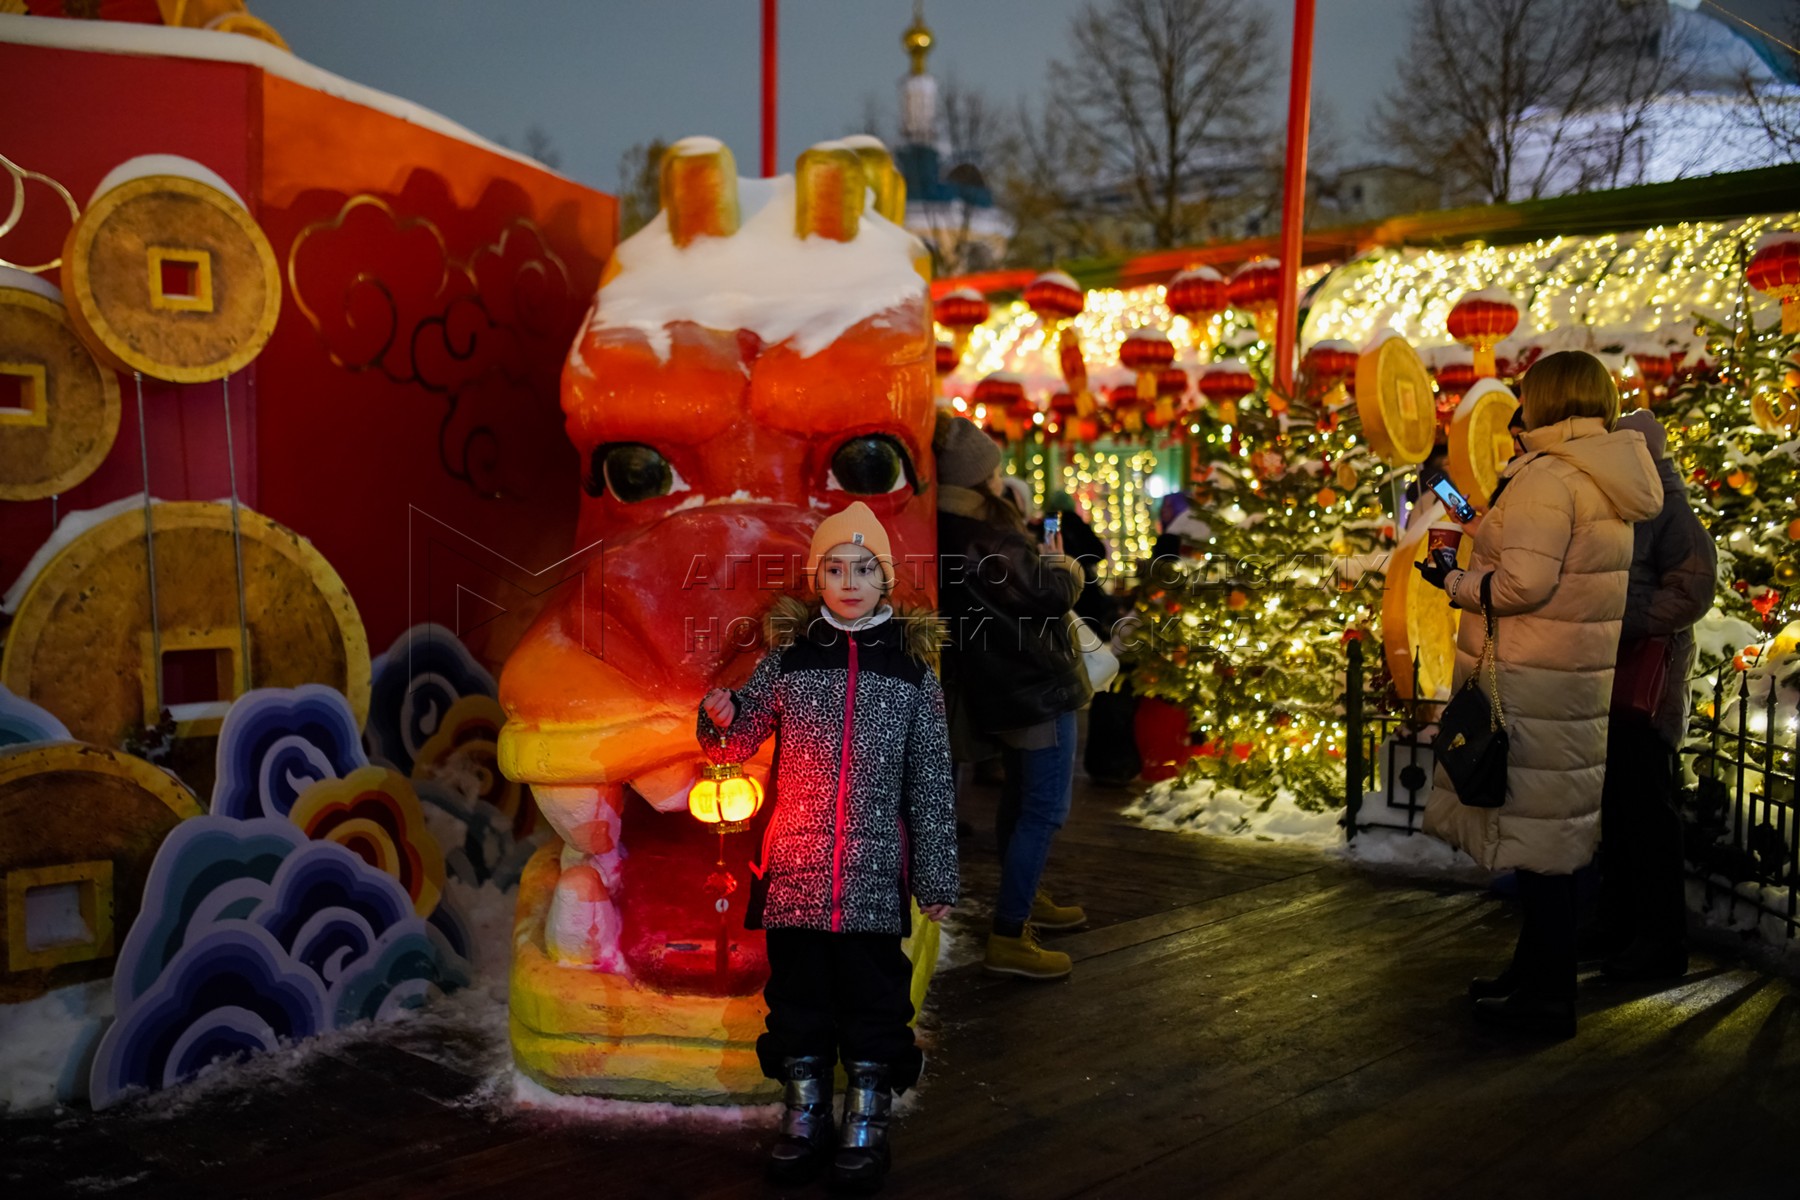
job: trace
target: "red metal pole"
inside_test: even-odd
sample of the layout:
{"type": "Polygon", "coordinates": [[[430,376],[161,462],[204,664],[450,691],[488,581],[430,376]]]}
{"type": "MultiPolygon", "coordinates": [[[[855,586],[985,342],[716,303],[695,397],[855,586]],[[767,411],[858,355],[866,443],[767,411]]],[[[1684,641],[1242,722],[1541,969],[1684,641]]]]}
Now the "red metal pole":
{"type": "Polygon", "coordinates": [[[1305,209],[1306,177],[1314,32],[1315,0],[1296,0],[1284,180],[1284,197],[1280,244],[1281,290],[1279,300],[1274,367],[1275,387],[1285,395],[1292,396],[1296,361],[1298,304],[1297,277],[1299,272],[1305,209]]]}
{"type": "Polygon", "coordinates": [[[761,171],[764,178],[773,177],[777,172],[777,73],[778,57],[777,44],[778,0],[762,0],[761,123],[761,171]]]}

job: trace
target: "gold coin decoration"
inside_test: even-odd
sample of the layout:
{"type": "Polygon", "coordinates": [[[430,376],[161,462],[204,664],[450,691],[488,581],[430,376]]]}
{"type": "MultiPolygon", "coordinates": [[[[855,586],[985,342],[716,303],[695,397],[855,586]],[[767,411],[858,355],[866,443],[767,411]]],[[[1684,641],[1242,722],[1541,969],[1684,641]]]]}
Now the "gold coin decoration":
{"type": "Polygon", "coordinates": [[[194,796],[171,775],[151,763],[120,752],[69,742],[31,743],[0,748],[0,877],[4,877],[4,920],[0,922],[0,1003],[17,1003],[77,982],[106,979],[114,973],[117,953],[136,918],[156,849],[181,820],[202,815],[194,796]],[[86,935],[34,945],[23,899],[29,890],[53,887],[71,892],[86,935]]]}
{"type": "MultiPolygon", "coordinates": [[[[361,619],[341,579],[310,542],[252,510],[240,508],[249,665],[242,662],[231,507],[221,503],[174,502],[152,507],[160,642],[165,667],[161,703],[175,712],[182,735],[204,736],[218,731],[217,705],[232,699],[247,678],[255,687],[290,687],[319,682],[345,693],[359,726],[366,720],[370,690],[370,659],[361,619]],[[213,691],[214,695],[171,694],[171,678],[180,678],[186,690],[213,691]],[[169,674],[172,656],[179,656],[180,675],[169,674]],[[195,703],[192,717],[181,709],[195,703]]],[[[75,537],[39,572],[22,598],[0,659],[0,683],[58,716],[77,739],[116,746],[126,734],[157,717],[157,676],[149,604],[143,511],[134,507],[75,537]]]]}
{"type": "Polygon", "coordinates": [[[113,367],[173,382],[192,383],[224,378],[254,360],[272,333],[279,313],[281,291],[277,261],[265,235],[237,200],[205,182],[174,175],[144,175],[121,183],[101,195],[73,226],[65,243],[63,277],[72,322],[97,356],[113,367]]]}
{"type": "MultiPolygon", "coordinates": [[[[1429,537],[1420,537],[1415,544],[1398,546],[1391,554],[1382,592],[1382,640],[1387,669],[1400,699],[1446,700],[1452,685],[1459,614],[1443,591],[1427,583],[1413,566],[1426,560],[1429,537]],[[1417,695],[1414,694],[1414,662],[1417,658],[1417,695]]],[[[1459,546],[1458,563],[1466,566],[1473,538],[1465,536],[1459,546]]]]}
{"type": "Polygon", "coordinates": [[[120,424],[120,393],[115,373],[97,362],[76,333],[62,304],[36,292],[0,286],[0,425],[0,500],[26,501],[64,493],[92,474],[112,448],[120,424]]]}
{"type": "Polygon", "coordinates": [[[1466,395],[1457,408],[1449,431],[1447,468],[1451,479],[1479,513],[1486,511],[1500,480],[1500,473],[1513,456],[1514,446],[1508,423],[1520,405],[1513,393],[1502,384],[1494,381],[1484,381],[1466,395]]]}
{"type": "Polygon", "coordinates": [[[1390,465],[1409,465],[1423,462],[1430,452],[1438,431],[1432,382],[1422,360],[1412,346],[1399,336],[1391,336],[1360,356],[1357,368],[1356,404],[1366,439],[1378,455],[1390,465]]]}

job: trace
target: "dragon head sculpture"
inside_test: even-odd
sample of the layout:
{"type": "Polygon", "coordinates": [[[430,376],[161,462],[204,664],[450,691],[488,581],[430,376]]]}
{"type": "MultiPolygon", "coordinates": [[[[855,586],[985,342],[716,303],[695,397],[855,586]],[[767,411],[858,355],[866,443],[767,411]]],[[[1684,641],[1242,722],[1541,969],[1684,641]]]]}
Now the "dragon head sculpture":
{"type": "MultiPolygon", "coordinates": [[[[543,612],[507,661],[500,681],[502,769],[532,787],[542,812],[564,842],[542,940],[550,961],[624,977],[667,994],[749,995],[767,975],[761,936],[742,931],[742,906],[721,895],[713,834],[685,814],[686,797],[703,763],[694,732],[697,703],[709,688],[741,683],[761,653],[760,618],[780,594],[798,589],[811,532],[823,516],[858,498],[873,507],[892,535],[899,572],[896,601],[929,601],[936,510],[929,474],[934,403],[932,329],[920,243],[900,227],[905,191],[889,155],[873,138],[819,144],[801,154],[794,176],[739,180],[730,150],[709,138],[688,138],[669,149],[661,167],[661,214],[618,248],[562,376],[567,432],[587,465],[577,545],[596,548],[577,581],[543,612]]],[[[766,775],[768,746],[749,772],[766,775]]]]}

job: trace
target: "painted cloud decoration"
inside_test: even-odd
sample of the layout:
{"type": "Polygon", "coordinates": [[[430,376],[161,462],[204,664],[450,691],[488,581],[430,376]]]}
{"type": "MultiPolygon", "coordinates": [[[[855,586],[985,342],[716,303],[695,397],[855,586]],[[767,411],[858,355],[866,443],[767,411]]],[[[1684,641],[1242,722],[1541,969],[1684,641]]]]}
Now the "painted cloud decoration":
{"type": "Polygon", "coordinates": [[[309,684],[292,689],[256,689],[240,697],[228,710],[221,727],[217,752],[217,773],[211,809],[215,815],[244,819],[255,817],[286,817],[300,794],[320,779],[341,778],[369,764],[352,711],[341,693],[323,685],[309,684]]]}
{"type": "Polygon", "coordinates": [[[475,659],[451,630],[426,622],[404,631],[386,652],[374,659],[371,665],[371,695],[368,724],[369,747],[377,759],[410,776],[415,759],[439,729],[457,700],[471,696],[497,697],[498,689],[492,674],[475,659]]]}

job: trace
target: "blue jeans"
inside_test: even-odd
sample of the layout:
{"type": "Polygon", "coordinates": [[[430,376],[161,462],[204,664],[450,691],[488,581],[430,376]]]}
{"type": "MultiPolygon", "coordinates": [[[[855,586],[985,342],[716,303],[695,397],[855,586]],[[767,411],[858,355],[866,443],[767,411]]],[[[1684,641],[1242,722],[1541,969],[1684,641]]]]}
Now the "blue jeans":
{"type": "Polygon", "coordinates": [[[997,838],[1002,866],[1000,889],[994,917],[994,930],[1003,936],[1018,936],[1029,915],[1054,837],[1065,821],[1071,805],[1077,734],[1076,714],[1071,711],[1054,718],[1055,744],[1048,748],[1025,750],[1008,748],[1003,751],[1004,782],[997,817],[997,838]]]}

